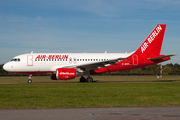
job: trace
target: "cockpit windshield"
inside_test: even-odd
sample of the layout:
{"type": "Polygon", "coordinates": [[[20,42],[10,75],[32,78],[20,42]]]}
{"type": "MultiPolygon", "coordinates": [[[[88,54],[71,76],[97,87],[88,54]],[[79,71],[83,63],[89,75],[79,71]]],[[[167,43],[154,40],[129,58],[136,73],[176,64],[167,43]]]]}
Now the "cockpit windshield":
{"type": "Polygon", "coordinates": [[[14,58],[10,61],[20,62],[20,58],[14,58]]]}

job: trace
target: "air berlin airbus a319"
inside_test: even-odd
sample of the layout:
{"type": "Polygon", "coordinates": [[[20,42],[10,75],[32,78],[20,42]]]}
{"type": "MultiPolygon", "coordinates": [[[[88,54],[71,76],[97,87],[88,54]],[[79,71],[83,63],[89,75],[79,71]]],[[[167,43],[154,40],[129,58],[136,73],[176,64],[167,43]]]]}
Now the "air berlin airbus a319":
{"type": "Polygon", "coordinates": [[[91,74],[95,74],[107,72],[111,72],[118,71],[120,72],[139,68],[155,64],[169,60],[171,56],[175,56],[173,55],[161,55],[160,53],[164,35],[166,26],[165,24],[158,24],[142,44],[136,51],[129,53],[73,53],[35,53],[31,52],[30,54],[24,54],[14,57],[10,62],[6,63],[3,67],[5,71],[16,73],[22,73],[29,74],[29,78],[28,83],[31,83],[32,74],[47,74],[47,73],[51,74],[51,79],[54,80],[68,80],[73,79],[78,76],[81,76],[80,81],[81,82],[91,82],[93,81],[92,77],[90,77],[91,74]],[[87,78],[86,78],[82,76],[87,76],[87,78]]]}

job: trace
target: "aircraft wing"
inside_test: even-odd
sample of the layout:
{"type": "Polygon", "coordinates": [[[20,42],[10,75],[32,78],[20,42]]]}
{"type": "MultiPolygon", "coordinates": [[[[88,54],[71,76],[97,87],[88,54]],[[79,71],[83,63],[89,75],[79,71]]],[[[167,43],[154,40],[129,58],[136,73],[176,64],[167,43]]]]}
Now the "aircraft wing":
{"type": "Polygon", "coordinates": [[[98,70],[98,67],[107,67],[107,65],[118,65],[116,63],[120,61],[121,60],[127,59],[125,58],[115,58],[117,59],[106,60],[106,61],[92,62],[87,64],[83,64],[71,66],[65,66],[62,68],[79,68],[86,71],[89,70],[98,70]]]}
{"type": "Polygon", "coordinates": [[[174,56],[176,55],[174,54],[172,55],[168,55],[157,57],[147,59],[149,60],[153,60],[151,61],[155,60],[159,60],[163,58],[174,56]]]}

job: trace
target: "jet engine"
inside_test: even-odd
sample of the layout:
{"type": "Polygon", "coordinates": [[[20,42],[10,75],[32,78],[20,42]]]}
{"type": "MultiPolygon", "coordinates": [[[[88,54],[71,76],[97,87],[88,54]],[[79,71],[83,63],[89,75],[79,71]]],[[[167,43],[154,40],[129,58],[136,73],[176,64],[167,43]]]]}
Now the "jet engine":
{"type": "Polygon", "coordinates": [[[68,80],[73,79],[78,76],[82,76],[83,75],[83,71],[81,70],[80,70],[73,68],[59,68],[57,69],[55,74],[51,74],[51,79],[54,80],[68,80]]]}

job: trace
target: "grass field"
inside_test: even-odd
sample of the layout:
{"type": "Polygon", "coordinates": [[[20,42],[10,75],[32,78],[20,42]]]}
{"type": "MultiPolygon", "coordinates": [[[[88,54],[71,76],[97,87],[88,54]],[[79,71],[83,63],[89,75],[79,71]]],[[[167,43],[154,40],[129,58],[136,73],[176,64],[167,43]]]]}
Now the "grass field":
{"type": "Polygon", "coordinates": [[[180,106],[180,82],[170,82],[173,81],[180,81],[180,76],[168,76],[164,77],[159,80],[155,77],[149,76],[140,77],[138,76],[126,77],[128,76],[120,77],[116,77],[118,76],[113,77],[107,76],[109,77],[94,77],[95,80],[98,80],[98,82],[90,83],[79,83],[78,79],[70,81],[63,81],[66,83],[49,83],[52,82],[63,82],[61,81],[51,81],[46,77],[34,77],[33,80],[34,83],[30,84],[26,83],[27,77],[20,77],[10,78],[12,77],[4,78],[0,78],[0,83],[7,83],[5,84],[0,84],[0,109],[26,109],[34,108],[38,109],[43,108],[70,108],[77,107],[75,108],[82,107],[130,107],[139,106],[143,107],[156,106],[180,106]],[[133,83],[132,81],[164,81],[162,82],[143,82],[133,83]],[[108,83],[105,81],[130,81],[132,82],[116,82],[108,83]],[[46,83],[39,83],[41,82],[48,82],[46,83]],[[16,84],[10,84],[12,83],[18,83],[16,84]]]}

